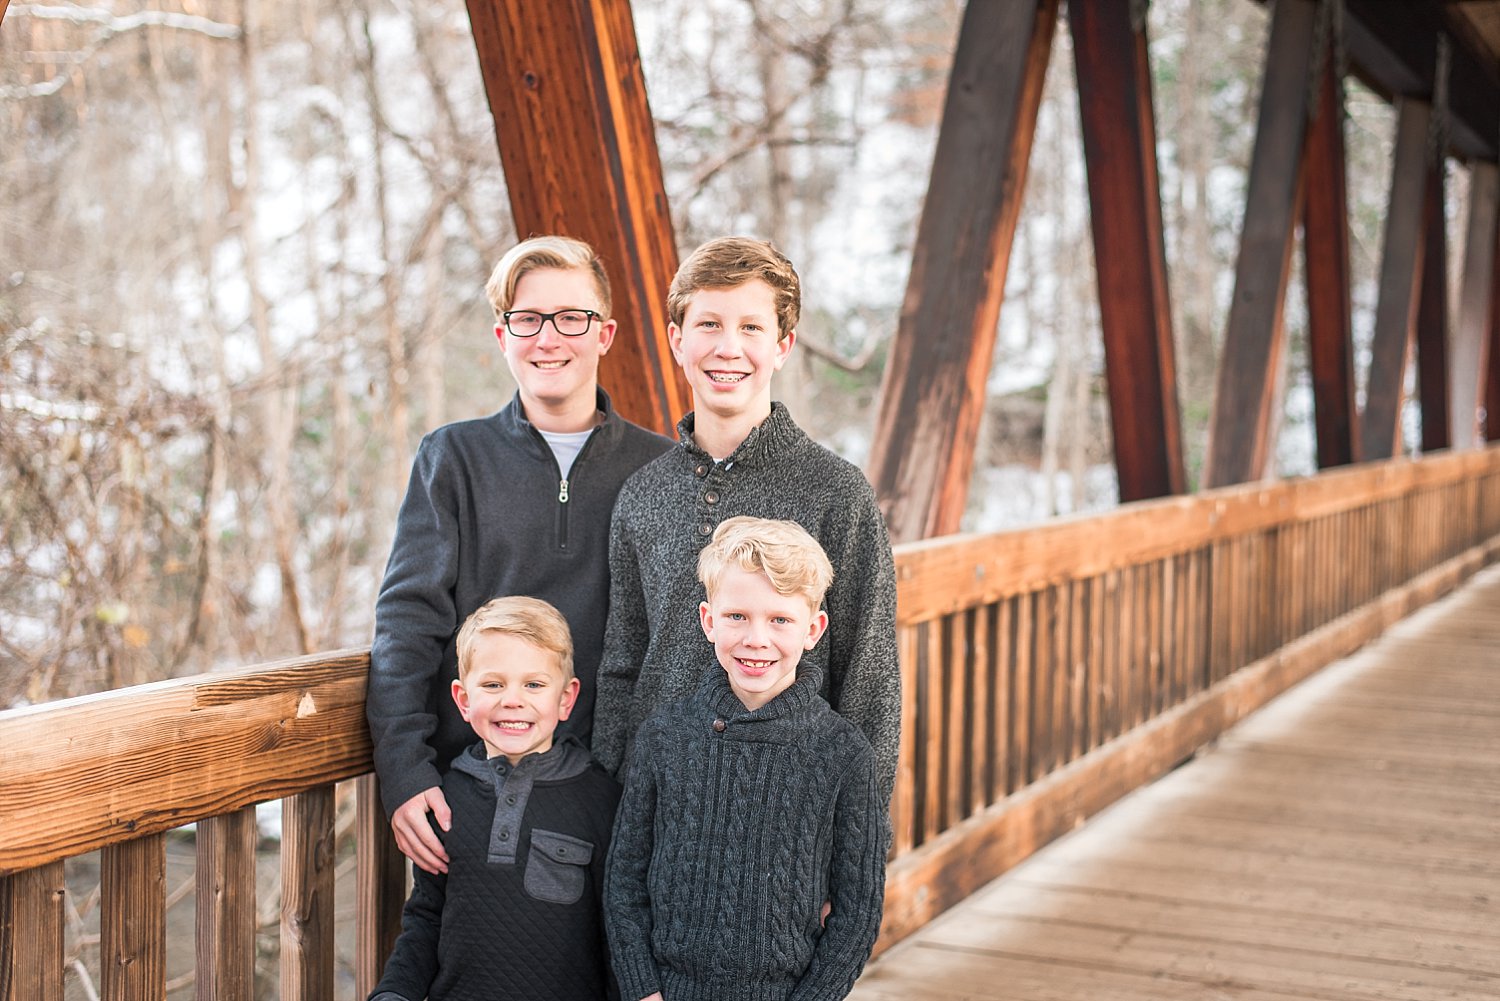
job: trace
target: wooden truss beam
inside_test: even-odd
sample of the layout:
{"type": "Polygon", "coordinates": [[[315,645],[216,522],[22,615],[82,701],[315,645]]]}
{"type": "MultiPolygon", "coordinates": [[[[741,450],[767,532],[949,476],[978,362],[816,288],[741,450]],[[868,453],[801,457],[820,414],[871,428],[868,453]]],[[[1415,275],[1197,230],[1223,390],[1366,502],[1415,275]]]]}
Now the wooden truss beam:
{"type": "Polygon", "coordinates": [[[1426,203],[1430,106],[1420,101],[1405,99],[1398,101],[1396,147],[1387,214],[1365,406],[1361,418],[1361,440],[1364,460],[1392,458],[1399,444],[1399,422],[1404,389],[1405,367],[1419,300],[1418,295],[1423,263],[1423,221],[1426,203]]]}
{"type": "Polygon", "coordinates": [[[522,237],[555,232],[586,240],[602,254],[612,285],[619,331],[600,378],[620,412],[629,419],[668,434],[688,405],[690,395],[667,345],[666,291],[678,262],[629,0],[549,0],[544,14],[526,0],[466,0],[518,233],[522,237]]]}
{"type": "Polygon", "coordinates": [[[1500,81],[1479,50],[1468,38],[1457,15],[1435,0],[1405,0],[1397,4],[1386,0],[1345,0],[1345,29],[1351,71],[1387,101],[1415,97],[1425,99],[1435,92],[1438,38],[1445,36],[1451,40],[1449,78],[1450,109],[1449,150],[1462,157],[1495,160],[1499,152],[1495,122],[1500,119],[1500,81]]]}
{"type": "Polygon", "coordinates": [[[1120,501],[1124,502],[1182,493],[1185,488],[1163,229],[1157,169],[1149,61],[1144,23],[1133,23],[1131,0],[1101,0],[1097,3],[1071,4],[1069,19],[1074,45],[1101,314],[1120,501]]]}
{"type": "Polygon", "coordinates": [[[0,21],[3,21],[4,16],[10,0],[0,0],[0,21]]]}
{"type": "MultiPolygon", "coordinates": [[[[1350,251],[1347,206],[1343,92],[1337,72],[1324,71],[1314,115],[1308,126],[1302,166],[1303,178],[1304,269],[1309,316],[1309,365],[1314,394],[1318,466],[1323,469],[1359,461],[1358,416],[1355,390],[1350,291],[1350,251]]],[[[1326,66],[1334,66],[1332,45],[1324,56],[1326,66]]]]}
{"type": "Polygon", "coordinates": [[[1282,0],[1274,6],[1233,294],[1219,370],[1204,483],[1212,488],[1257,479],[1263,474],[1268,452],[1271,399],[1284,339],[1281,317],[1293,239],[1308,100],[1318,6],[1313,0],[1282,0]]]}
{"type": "Polygon", "coordinates": [[[1421,408],[1421,448],[1424,453],[1448,448],[1450,444],[1449,403],[1447,249],[1445,203],[1445,171],[1441,162],[1429,163],[1424,192],[1422,268],[1416,330],[1417,373],[1421,408]]]}
{"type": "Polygon", "coordinates": [[[1466,232],[1464,267],[1460,289],[1457,322],[1453,329],[1450,388],[1452,445],[1456,448],[1472,448],[1478,444],[1478,408],[1484,400],[1485,377],[1491,358],[1489,309],[1493,294],[1497,221],[1500,216],[1500,168],[1491,163],[1473,163],[1470,170],[1470,212],[1466,232]]]}
{"type": "Polygon", "coordinates": [[[905,541],[957,532],[965,506],[1008,263],[1057,13],[1057,0],[1003,3],[970,0],[962,20],[927,197],[920,219],[907,291],[882,386],[869,471],[894,541],[905,541]]]}
{"type": "Polygon", "coordinates": [[[1495,270],[1492,275],[1490,307],[1488,318],[1488,360],[1485,367],[1484,386],[1481,395],[1485,408],[1485,440],[1492,442],[1500,441],[1500,247],[1497,247],[1495,255],[1495,270]]]}

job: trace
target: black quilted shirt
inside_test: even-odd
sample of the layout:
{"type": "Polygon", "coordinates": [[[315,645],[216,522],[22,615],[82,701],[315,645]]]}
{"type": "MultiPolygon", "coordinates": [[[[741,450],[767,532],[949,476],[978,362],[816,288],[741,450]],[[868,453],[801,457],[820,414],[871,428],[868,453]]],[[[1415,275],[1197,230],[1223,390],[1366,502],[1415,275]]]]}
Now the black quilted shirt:
{"type": "Polygon", "coordinates": [[[453,812],[452,830],[441,834],[450,859],[448,874],[433,876],[417,868],[413,892],[403,912],[401,934],[372,999],[385,992],[410,1001],[593,1001],[615,996],[608,968],[602,916],[603,865],[621,788],[570,738],[541,754],[530,755],[513,767],[503,758],[485,759],[483,745],[478,743],[456,758],[441,787],[453,812]]]}

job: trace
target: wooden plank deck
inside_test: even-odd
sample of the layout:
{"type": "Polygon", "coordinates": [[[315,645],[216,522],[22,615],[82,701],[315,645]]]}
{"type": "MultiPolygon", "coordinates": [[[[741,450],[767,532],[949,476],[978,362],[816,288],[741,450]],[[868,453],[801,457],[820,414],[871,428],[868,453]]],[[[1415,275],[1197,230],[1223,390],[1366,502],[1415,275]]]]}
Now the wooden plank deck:
{"type": "Polygon", "coordinates": [[[1186,765],[1125,799],[1006,874],[872,963],[851,996],[858,1001],[933,999],[1088,1001],[1287,1001],[1415,1001],[1500,999],[1500,565],[1479,574],[1464,588],[1400,623],[1378,640],[1272,702],[1186,765]]]}

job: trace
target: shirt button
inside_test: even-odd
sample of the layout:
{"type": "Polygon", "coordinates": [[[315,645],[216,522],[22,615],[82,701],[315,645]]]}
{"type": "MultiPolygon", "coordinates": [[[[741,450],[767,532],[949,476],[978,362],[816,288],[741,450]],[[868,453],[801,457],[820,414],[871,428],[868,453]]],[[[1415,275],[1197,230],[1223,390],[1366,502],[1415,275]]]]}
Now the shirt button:
{"type": "Polygon", "coordinates": [[[499,834],[499,839],[502,841],[507,841],[509,838],[509,830],[502,830],[499,834]]]}
{"type": "Polygon", "coordinates": [[[568,854],[568,850],[566,847],[560,846],[556,849],[558,856],[565,856],[568,854]]]}
{"type": "Polygon", "coordinates": [[[508,795],[506,798],[507,805],[514,805],[516,802],[516,797],[513,795],[508,795]]]}
{"type": "Polygon", "coordinates": [[[708,469],[707,465],[699,463],[694,469],[695,475],[701,478],[702,477],[706,476],[708,469]]]}
{"type": "Polygon", "coordinates": [[[705,536],[709,536],[712,532],[712,526],[707,523],[702,523],[699,528],[700,535],[705,536]]]}
{"type": "Polygon", "coordinates": [[[704,500],[709,504],[716,504],[719,499],[718,493],[714,491],[708,491],[704,496],[704,500]]]}
{"type": "Polygon", "coordinates": [[[724,732],[727,728],[727,722],[722,719],[715,719],[712,725],[714,731],[718,733],[724,732]]]}

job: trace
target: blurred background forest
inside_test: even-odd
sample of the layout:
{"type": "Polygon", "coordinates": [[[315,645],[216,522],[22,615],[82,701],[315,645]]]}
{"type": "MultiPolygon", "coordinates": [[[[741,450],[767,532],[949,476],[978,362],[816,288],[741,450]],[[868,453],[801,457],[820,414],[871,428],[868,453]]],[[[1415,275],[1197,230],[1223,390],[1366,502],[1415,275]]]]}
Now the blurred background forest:
{"type": "MultiPolygon", "coordinates": [[[[435,425],[498,410],[513,392],[481,288],[491,265],[516,237],[464,5],[458,0],[158,0],[90,3],[12,2],[0,30],[0,708],[368,641],[373,603],[416,441],[435,425]]],[[[635,0],[635,19],[680,250],[729,231],[772,238],[800,267],[806,289],[801,339],[777,391],[813,435],[858,463],[865,459],[885,352],[895,328],[962,5],[958,0],[635,0]]],[[[1004,305],[968,528],[995,529],[1116,503],[1070,35],[1056,34],[1004,305]]],[[[1184,439],[1193,476],[1201,462],[1251,153],[1268,12],[1251,0],[1157,0],[1148,8],[1184,439]]],[[[1391,109],[1351,82],[1348,131],[1356,341],[1366,344],[1372,321],[1393,126],[1391,109]]],[[[1282,476],[1314,470],[1301,288],[1294,273],[1276,462],[1282,476]]],[[[1449,211],[1466,217],[1463,170],[1450,174],[1449,211]]]]}

